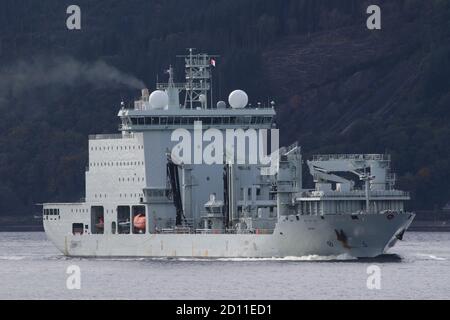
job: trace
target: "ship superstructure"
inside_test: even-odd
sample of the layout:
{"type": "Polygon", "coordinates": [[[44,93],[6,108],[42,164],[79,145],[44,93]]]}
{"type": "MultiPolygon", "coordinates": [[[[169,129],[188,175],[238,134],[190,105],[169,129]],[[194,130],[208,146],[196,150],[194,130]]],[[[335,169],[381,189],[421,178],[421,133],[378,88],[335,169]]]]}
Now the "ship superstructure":
{"type": "Polygon", "coordinates": [[[310,254],[325,255],[348,254],[357,257],[377,256],[400,239],[415,215],[404,211],[403,202],[409,199],[408,194],[394,189],[394,178],[390,171],[390,158],[386,155],[371,154],[349,155],[320,155],[307,162],[315,183],[315,190],[304,189],[302,183],[302,165],[301,148],[296,144],[274,150],[273,141],[277,138],[274,121],[275,113],[274,104],[249,106],[247,95],[239,89],[231,93],[228,102],[220,101],[214,104],[210,84],[212,55],[195,53],[190,49],[188,55],[182,56],[186,66],[184,83],[175,83],[172,66],[168,70],[168,83],[157,83],[155,92],[144,89],[132,108],[121,107],[118,116],[120,120],[119,135],[94,135],[89,137],[89,165],[86,171],[86,198],[78,203],[44,203],[44,225],[47,235],[64,254],[76,256],[151,256],[214,257],[271,257],[298,256],[310,254]],[[271,163],[256,161],[261,155],[270,156],[271,163]],[[266,133],[270,138],[259,133],[266,133]]]}

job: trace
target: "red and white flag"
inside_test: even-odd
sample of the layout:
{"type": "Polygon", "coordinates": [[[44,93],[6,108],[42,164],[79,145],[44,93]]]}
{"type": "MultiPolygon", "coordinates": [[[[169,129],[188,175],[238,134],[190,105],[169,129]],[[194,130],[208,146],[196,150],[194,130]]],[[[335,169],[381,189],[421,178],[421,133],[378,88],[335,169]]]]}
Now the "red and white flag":
{"type": "Polygon", "coordinates": [[[213,67],[216,67],[216,60],[211,58],[211,61],[210,62],[213,67]]]}

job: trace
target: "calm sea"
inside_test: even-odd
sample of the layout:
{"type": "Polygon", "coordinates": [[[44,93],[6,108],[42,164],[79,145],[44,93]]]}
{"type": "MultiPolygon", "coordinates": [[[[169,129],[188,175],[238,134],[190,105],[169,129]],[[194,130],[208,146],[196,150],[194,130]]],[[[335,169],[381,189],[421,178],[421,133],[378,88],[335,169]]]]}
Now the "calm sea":
{"type": "Polygon", "coordinates": [[[315,256],[295,257],[284,259],[217,259],[211,260],[195,259],[91,259],[69,258],[62,256],[46,238],[44,233],[5,233],[0,233],[0,299],[415,299],[450,299],[450,233],[432,233],[410,232],[406,234],[405,239],[394,247],[391,253],[376,259],[362,261],[354,260],[337,261],[315,256]],[[67,290],[67,268],[73,264],[80,268],[81,289],[67,290]],[[379,289],[367,289],[368,270],[373,270],[373,264],[380,273],[379,289]]]}

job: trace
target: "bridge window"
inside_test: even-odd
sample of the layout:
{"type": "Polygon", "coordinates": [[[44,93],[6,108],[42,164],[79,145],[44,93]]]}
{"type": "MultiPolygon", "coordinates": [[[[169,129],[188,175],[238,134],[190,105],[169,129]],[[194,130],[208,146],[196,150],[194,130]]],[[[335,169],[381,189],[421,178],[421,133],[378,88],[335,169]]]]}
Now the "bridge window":
{"type": "Polygon", "coordinates": [[[154,125],[159,125],[159,117],[151,117],[151,124],[154,125]]]}

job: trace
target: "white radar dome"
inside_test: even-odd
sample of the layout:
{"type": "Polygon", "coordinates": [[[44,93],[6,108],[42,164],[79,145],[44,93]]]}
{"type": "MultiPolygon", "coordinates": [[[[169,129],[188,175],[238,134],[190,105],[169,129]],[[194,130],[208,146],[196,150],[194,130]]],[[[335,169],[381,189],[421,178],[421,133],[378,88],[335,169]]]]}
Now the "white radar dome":
{"type": "Polygon", "coordinates": [[[220,109],[225,109],[226,107],[226,103],[223,101],[218,101],[217,104],[217,108],[220,109]]]}
{"type": "Polygon", "coordinates": [[[246,93],[244,91],[240,90],[233,90],[235,91],[231,92],[228,98],[229,103],[232,108],[236,109],[245,108],[248,103],[248,97],[246,93]]]}
{"type": "Polygon", "coordinates": [[[149,103],[151,108],[154,109],[162,109],[168,106],[168,96],[166,92],[161,90],[156,90],[151,93],[149,97],[149,103]]]}

